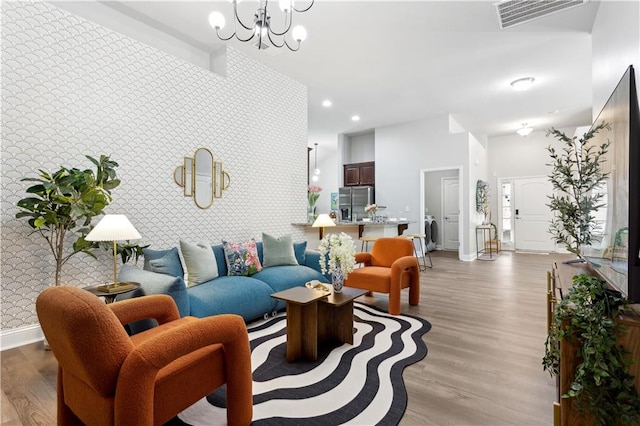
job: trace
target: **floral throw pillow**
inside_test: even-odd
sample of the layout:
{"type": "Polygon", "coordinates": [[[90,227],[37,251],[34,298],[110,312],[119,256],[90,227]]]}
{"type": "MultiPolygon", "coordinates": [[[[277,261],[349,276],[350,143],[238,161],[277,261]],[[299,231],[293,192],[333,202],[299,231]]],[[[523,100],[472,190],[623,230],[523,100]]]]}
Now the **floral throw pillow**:
{"type": "Polygon", "coordinates": [[[256,242],[253,238],[251,240],[244,242],[231,242],[223,241],[223,245],[228,272],[227,276],[250,276],[262,270],[262,266],[258,257],[256,242]]]}

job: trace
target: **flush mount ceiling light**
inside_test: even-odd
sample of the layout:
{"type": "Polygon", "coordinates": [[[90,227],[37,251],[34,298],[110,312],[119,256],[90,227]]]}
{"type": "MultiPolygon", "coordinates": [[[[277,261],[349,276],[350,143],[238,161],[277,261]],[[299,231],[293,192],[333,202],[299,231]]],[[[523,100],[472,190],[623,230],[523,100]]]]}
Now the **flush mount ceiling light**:
{"type": "Polygon", "coordinates": [[[533,128],[529,127],[527,127],[527,123],[523,123],[522,128],[521,128],[516,131],[520,136],[525,137],[530,134],[533,130],[533,128]]]}
{"type": "Polygon", "coordinates": [[[317,157],[318,143],[314,143],[315,147],[314,151],[315,151],[314,170],[314,174],[312,178],[313,181],[316,182],[319,180],[320,169],[318,168],[317,163],[317,157]]]}
{"type": "Polygon", "coordinates": [[[360,120],[360,116],[356,115],[353,115],[351,118],[352,121],[356,122],[360,120]]]}
{"type": "Polygon", "coordinates": [[[528,90],[532,86],[535,81],[536,80],[532,77],[525,77],[527,78],[522,78],[512,81],[510,84],[514,90],[521,91],[528,90]]]}
{"type": "Polygon", "coordinates": [[[332,106],[332,102],[331,101],[327,99],[322,102],[322,106],[326,108],[328,108],[332,106]]]}
{"type": "Polygon", "coordinates": [[[284,13],[284,23],[282,27],[274,29],[271,24],[271,18],[269,5],[276,1],[260,0],[260,5],[254,15],[252,25],[246,25],[242,20],[238,14],[237,5],[240,0],[233,0],[234,29],[230,35],[226,36],[221,35],[220,30],[224,28],[226,20],[223,14],[217,11],[212,12],[209,16],[209,23],[216,31],[217,36],[223,41],[227,41],[234,37],[241,42],[249,42],[257,37],[257,41],[255,44],[259,50],[264,50],[272,46],[280,48],[285,46],[292,51],[297,51],[300,47],[301,43],[306,39],[307,33],[305,28],[299,25],[292,28],[293,16],[294,12],[302,13],[307,11],[312,7],[314,0],[305,8],[298,9],[294,5],[294,0],[279,0],[278,3],[282,12],[284,13]],[[297,44],[291,44],[287,38],[288,32],[291,32],[290,38],[297,44]],[[242,36],[237,31],[246,32],[246,35],[242,36]]]}

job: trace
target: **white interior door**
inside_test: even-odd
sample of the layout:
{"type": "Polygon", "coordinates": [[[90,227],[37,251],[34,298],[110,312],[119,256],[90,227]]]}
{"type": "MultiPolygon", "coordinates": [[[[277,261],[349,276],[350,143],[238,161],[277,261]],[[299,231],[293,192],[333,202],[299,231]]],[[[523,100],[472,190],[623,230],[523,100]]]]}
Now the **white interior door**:
{"type": "Polygon", "coordinates": [[[446,250],[459,250],[459,244],[459,182],[458,178],[442,178],[442,202],[443,216],[442,236],[443,248],[446,250]]]}
{"type": "Polygon", "coordinates": [[[554,250],[555,245],[549,232],[549,227],[553,216],[551,211],[547,205],[549,201],[548,196],[552,195],[552,186],[547,177],[540,177],[536,178],[530,178],[514,179],[513,205],[515,221],[515,250],[522,250],[549,251],[554,250]]]}

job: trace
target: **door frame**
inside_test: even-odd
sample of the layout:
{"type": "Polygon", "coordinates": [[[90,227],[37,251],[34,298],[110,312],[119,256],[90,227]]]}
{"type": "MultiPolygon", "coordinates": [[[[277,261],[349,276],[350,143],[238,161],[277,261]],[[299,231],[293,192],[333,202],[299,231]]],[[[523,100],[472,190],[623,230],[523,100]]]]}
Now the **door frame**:
{"type": "MultiPolygon", "coordinates": [[[[498,188],[500,188],[500,195],[502,195],[502,181],[511,183],[512,198],[511,199],[511,211],[512,221],[513,245],[512,250],[516,251],[516,237],[515,214],[515,180],[531,179],[548,178],[548,176],[544,175],[526,175],[528,176],[506,177],[498,177],[497,180],[498,184],[498,188]]],[[[499,219],[499,224],[498,229],[499,235],[502,235],[502,210],[500,205],[498,205],[499,219]]],[[[558,246],[554,241],[554,247],[551,251],[558,251],[558,246]]]]}
{"type": "MultiPolygon", "coordinates": [[[[463,166],[452,166],[448,167],[439,167],[420,169],[420,212],[419,221],[424,227],[424,218],[425,200],[424,196],[425,190],[425,177],[426,173],[443,171],[456,170],[458,173],[459,186],[458,197],[459,206],[461,210],[458,223],[459,240],[458,255],[459,260],[464,260],[462,251],[464,243],[463,222],[461,219],[463,216],[462,208],[463,204],[463,192],[462,190],[463,166]]],[[[442,228],[441,224],[439,224],[438,229],[442,228]]],[[[425,232],[422,228],[420,233],[425,232]]]]}
{"type": "Polygon", "coordinates": [[[499,193],[497,209],[498,213],[497,223],[497,229],[502,245],[503,250],[515,250],[515,217],[514,215],[515,211],[513,199],[514,185],[514,179],[518,178],[511,178],[505,177],[503,178],[497,178],[497,186],[499,189],[499,193]],[[511,226],[512,238],[513,242],[506,243],[502,241],[503,229],[503,222],[502,199],[503,195],[502,191],[502,187],[504,183],[509,183],[511,186],[511,203],[510,207],[511,213],[511,226]]]}

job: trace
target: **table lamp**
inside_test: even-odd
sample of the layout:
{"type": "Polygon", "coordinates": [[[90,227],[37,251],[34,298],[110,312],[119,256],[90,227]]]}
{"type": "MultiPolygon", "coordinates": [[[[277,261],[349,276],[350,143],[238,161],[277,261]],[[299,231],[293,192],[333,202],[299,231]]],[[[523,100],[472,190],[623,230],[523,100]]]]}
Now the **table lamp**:
{"type": "Polygon", "coordinates": [[[113,214],[104,216],[85,238],[88,241],[113,241],[113,254],[114,258],[113,263],[113,283],[99,286],[98,290],[106,293],[117,291],[125,290],[134,286],[129,283],[117,283],[117,249],[116,242],[119,241],[140,239],[142,237],[126,217],[125,215],[113,214]]]}
{"type": "Polygon", "coordinates": [[[322,240],[324,236],[324,229],[325,227],[329,227],[336,226],[335,222],[332,220],[328,214],[320,214],[316,219],[313,224],[312,227],[320,228],[319,231],[319,236],[320,240],[322,240]]]}

